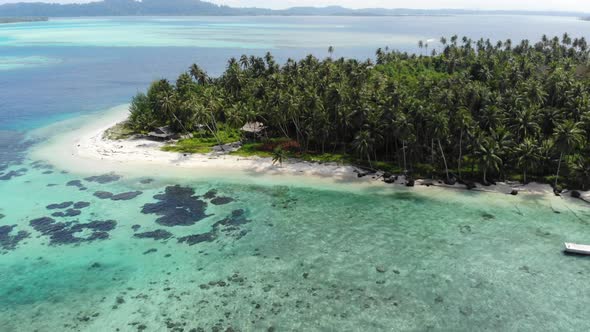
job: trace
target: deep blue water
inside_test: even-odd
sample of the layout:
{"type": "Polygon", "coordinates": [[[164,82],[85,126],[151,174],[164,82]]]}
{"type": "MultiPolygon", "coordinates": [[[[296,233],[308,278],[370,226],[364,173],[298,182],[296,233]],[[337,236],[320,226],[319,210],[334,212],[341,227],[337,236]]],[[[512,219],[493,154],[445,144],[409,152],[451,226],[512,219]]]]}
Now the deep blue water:
{"type": "Polygon", "coordinates": [[[397,17],[375,18],[351,17],[282,17],[128,18],[53,19],[48,22],[0,25],[0,130],[13,139],[0,141],[0,153],[5,160],[21,147],[16,138],[29,130],[82,114],[100,111],[129,101],[136,92],[144,90],[151,81],[161,78],[174,79],[193,63],[197,63],[213,76],[221,74],[229,57],[238,57],[242,54],[263,55],[270,50],[280,63],[289,58],[301,58],[310,53],[320,57],[327,57],[327,48],[331,45],[336,47],[335,55],[365,59],[373,56],[379,46],[411,52],[422,52],[416,48],[418,40],[429,40],[431,49],[439,46],[436,42],[440,36],[467,35],[473,38],[512,39],[516,42],[524,38],[538,40],[542,34],[560,35],[566,32],[575,37],[584,35],[590,40],[589,23],[575,18],[495,16],[451,16],[447,17],[397,17]]]}

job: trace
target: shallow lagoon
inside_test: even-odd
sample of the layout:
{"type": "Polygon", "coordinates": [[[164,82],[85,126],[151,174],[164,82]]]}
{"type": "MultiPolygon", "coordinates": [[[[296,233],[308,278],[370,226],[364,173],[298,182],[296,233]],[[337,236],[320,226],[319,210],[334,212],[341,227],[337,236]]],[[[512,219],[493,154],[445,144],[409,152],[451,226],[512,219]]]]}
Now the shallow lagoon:
{"type": "Polygon", "coordinates": [[[132,18],[73,20],[14,25],[0,28],[0,51],[14,63],[36,56],[35,67],[12,67],[0,72],[0,199],[0,331],[97,331],[226,330],[259,331],[274,327],[276,331],[307,330],[347,331],[386,330],[588,330],[590,325],[580,308],[590,305],[587,282],[590,271],[590,259],[561,253],[562,241],[588,242],[590,214],[586,205],[554,197],[499,195],[427,188],[393,188],[269,178],[256,174],[244,178],[191,177],[181,173],[161,174],[139,169],[112,182],[115,177],[84,178],[103,175],[82,170],[70,173],[27,157],[30,146],[45,139],[23,140],[30,129],[92,112],[128,101],[131,95],[159,76],[173,78],[194,60],[202,64],[213,74],[220,72],[227,58],[245,53],[263,54],[270,47],[280,60],[312,53],[326,57],[327,44],[336,46],[336,56],[370,57],[376,47],[388,45],[413,52],[417,41],[470,30],[474,37],[485,35],[494,38],[538,38],[542,33],[561,34],[565,29],[575,36],[586,33],[588,23],[569,18],[497,17],[371,18],[132,18]],[[189,28],[210,32],[211,40],[202,43],[182,31],[189,28]],[[117,27],[133,28],[129,34],[105,41],[103,33],[116,33],[117,27]],[[182,220],[182,225],[172,226],[170,220],[182,220]],[[389,42],[383,45],[383,30],[389,42]],[[293,33],[295,23],[302,31],[293,33]]]}
{"type": "MultiPolygon", "coordinates": [[[[274,186],[228,183],[222,180],[157,179],[105,176],[86,180],[73,174],[64,174],[43,164],[26,162],[20,175],[0,182],[0,190],[4,192],[1,225],[16,225],[9,238],[24,230],[31,235],[11,247],[5,247],[0,258],[0,329],[4,331],[41,330],[127,331],[184,328],[261,330],[273,327],[277,330],[470,330],[474,328],[493,330],[583,329],[590,327],[579,307],[590,305],[586,283],[590,270],[590,259],[562,254],[561,245],[564,240],[583,241],[589,236],[587,207],[572,201],[552,197],[499,195],[438,189],[356,188],[354,184],[344,184],[328,189],[303,187],[287,183],[274,186]],[[73,240],[62,229],[46,232],[33,228],[30,220],[50,216],[56,223],[72,221],[68,229],[96,220],[117,222],[107,236],[91,241],[73,240]],[[70,201],[90,203],[75,217],[52,217],[53,213],[70,210],[73,205],[50,206],[70,201]],[[95,192],[126,193],[141,191],[127,200],[99,199],[95,192]]],[[[90,239],[96,230],[86,228],[72,234],[75,238],[90,239]]]]}

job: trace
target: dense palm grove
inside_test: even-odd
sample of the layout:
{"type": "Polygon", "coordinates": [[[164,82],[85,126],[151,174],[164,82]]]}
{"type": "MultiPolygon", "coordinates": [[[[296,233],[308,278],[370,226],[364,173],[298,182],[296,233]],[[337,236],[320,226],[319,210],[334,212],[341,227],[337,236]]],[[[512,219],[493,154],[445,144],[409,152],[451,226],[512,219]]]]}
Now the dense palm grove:
{"type": "MultiPolygon", "coordinates": [[[[440,51],[433,50],[426,56],[378,49],[375,60],[333,59],[332,55],[321,61],[311,55],[300,61],[289,60],[281,67],[269,53],[264,58],[243,56],[229,61],[225,72],[221,77],[211,78],[195,64],[174,83],[162,80],[153,83],[146,94],[139,94],[133,99],[129,124],[135,131],[144,132],[158,126],[168,125],[178,132],[209,131],[214,137],[224,128],[239,128],[247,122],[264,122],[268,138],[288,138],[303,153],[345,153],[370,166],[389,166],[401,171],[422,175],[438,174],[442,179],[479,179],[486,183],[494,180],[515,179],[523,181],[539,180],[586,189],[590,184],[590,73],[588,44],[584,38],[573,39],[567,35],[551,39],[544,37],[535,45],[526,40],[518,44],[453,37],[440,40],[440,51]]],[[[428,45],[420,43],[423,53],[428,53],[428,45]]]]}

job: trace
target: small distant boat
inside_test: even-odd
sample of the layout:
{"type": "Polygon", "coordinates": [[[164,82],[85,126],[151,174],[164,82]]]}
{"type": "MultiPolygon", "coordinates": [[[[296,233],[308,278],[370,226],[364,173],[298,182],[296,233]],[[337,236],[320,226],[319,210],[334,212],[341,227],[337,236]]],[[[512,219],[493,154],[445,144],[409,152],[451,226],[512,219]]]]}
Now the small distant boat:
{"type": "Polygon", "coordinates": [[[566,252],[579,254],[586,255],[590,255],[590,245],[583,245],[571,243],[565,243],[565,250],[566,252]]]}

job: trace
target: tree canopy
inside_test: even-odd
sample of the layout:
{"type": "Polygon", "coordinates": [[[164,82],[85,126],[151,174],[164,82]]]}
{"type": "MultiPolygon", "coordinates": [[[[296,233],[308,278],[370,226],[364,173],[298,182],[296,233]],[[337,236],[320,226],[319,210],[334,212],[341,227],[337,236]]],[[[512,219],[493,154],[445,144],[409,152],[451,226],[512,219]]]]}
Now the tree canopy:
{"type": "Polygon", "coordinates": [[[221,125],[237,128],[254,121],[265,123],[267,137],[288,139],[296,142],[299,150],[308,153],[346,153],[371,166],[387,166],[424,175],[429,173],[448,179],[452,178],[509,179],[553,181],[583,188],[590,182],[587,176],[590,163],[590,69],[588,44],[584,38],[573,38],[566,34],[561,37],[544,37],[537,43],[524,40],[517,44],[510,40],[495,42],[457,37],[441,38],[439,51],[431,47],[428,56],[378,49],[374,60],[332,59],[333,47],[323,61],[310,55],[298,61],[290,59],[283,65],[278,65],[270,53],[263,57],[245,56],[229,59],[225,73],[212,79],[196,63],[174,83],[164,80],[154,82],[146,93],[137,95],[132,102],[130,124],[136,131],[147,131],[157,126],[168,125],[180,132],[191,132],[204,127],[214,136],[221,125]]]}

